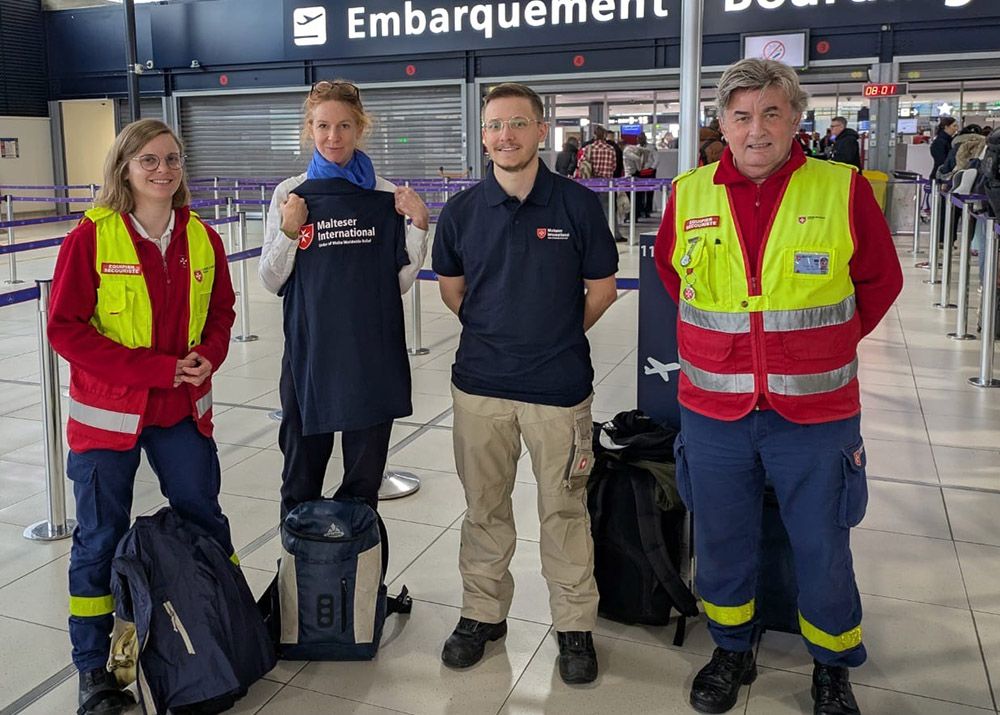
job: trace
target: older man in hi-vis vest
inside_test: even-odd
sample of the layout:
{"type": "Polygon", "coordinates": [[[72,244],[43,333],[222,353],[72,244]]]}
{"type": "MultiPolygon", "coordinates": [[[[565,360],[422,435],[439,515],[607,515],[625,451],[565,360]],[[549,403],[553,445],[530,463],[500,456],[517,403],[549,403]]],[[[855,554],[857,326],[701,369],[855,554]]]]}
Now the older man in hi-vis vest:
{"type": "Polygon", "coordinates": [[[728,146],[719,162],[678,176],[656,241],[656,264],[667,289],[678,303],[679,396],[682,428],[676,443],[678,487],[694,516],[698,589],[717,648],[711,660],[694,678],[689,702],[700,712],[722,713],[735,706],[741,686],[755,679],[755,601],[765,480],[773,486],[794,552],[800,631],[815,662],[812,691],[816,714],[859,714],[847,672],[866,659],[861,627],[861,603],[853,572],[848,531],[864,517],[867,500],[864,445],[861,437],[857,345],[877,325],[901,290],[902,274],[888,228],[867,181],[851,166],[806,158],[794,138],[808,99],[792,69],[774,61],[748,59],[729,67],[718,83],[718,109],[728,146]]]}

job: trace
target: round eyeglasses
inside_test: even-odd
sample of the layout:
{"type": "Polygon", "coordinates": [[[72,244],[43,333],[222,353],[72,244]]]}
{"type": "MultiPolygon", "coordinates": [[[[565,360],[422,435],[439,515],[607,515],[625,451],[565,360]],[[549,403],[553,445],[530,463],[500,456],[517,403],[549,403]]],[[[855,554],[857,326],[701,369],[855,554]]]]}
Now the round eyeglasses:
{"type": "MultiPolygon", "coordinates": [[[[130,159],[138,162],[141,168],[147,171],[154,171],[158,169],[161,163],[161,156],[153,154],[144,154],[130,159]]],[[[162,159],[168,169],[174,170],[181,169],[184,165],[186,155],[175,153],[171,153],[162,159]]]]}
{"type": "Polygon", "coordinates": [[[506,120],[496,119],[491,119],[483,122],[482,126],[485,131],[492,133],[499,133],[505,125],[512,131],[521,131],[526,129],[533,123],[541,123],[538,120],[520,116],[515,116],[506,120]]]}

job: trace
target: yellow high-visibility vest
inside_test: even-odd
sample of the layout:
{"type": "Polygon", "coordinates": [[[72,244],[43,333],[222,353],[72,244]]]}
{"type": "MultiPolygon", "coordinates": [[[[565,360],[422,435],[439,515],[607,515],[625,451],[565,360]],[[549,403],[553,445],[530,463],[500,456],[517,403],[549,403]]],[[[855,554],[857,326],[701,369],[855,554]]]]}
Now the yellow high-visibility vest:
{"type": "MultiPolygon", "coordinates": [[[[128,348],[151,347],[153,320],[151,300],[134,243],[122,216],[109,208],[99,207],[87,211],[84,215],[96,225],[96,269],[100,277],[97,302],[90,322],[102,335],[128,348]]],[[[205,325],[215,276],[215,255],[205,227],[192,211],[186,230],[188,242],[189,294],[188,346],[193,347],[201,342],[201,335],[205,325]]]]}

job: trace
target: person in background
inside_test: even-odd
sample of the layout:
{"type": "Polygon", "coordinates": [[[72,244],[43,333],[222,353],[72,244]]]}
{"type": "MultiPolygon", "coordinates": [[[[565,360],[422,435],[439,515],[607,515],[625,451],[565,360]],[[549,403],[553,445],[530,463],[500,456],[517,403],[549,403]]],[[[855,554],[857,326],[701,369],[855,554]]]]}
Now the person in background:
{"type": "Polygon", "coordinates": [[[707,127],[702,127],[699,131],[699,165],[702,166],[717,162],[721,158],[725,145],[719,124],[718,118],[713,118],[707,127]]]}
{"type": "Polygon", "coordinates": [[[578,142],[574,137],[571,137],[564,142],[563,149],[557,154],[555,168],[557,173],[563,176],[570,177],[576,172],[577,161],[577,153],[580,148],[578,142]]]}
{"type": "Polygon", "coordinates": [[[61,245],[54,273],[47,334],[53,347],[70,365],[67,474],[73,485],[78,526],[74,529],[69,568],[69,631],[78,678],[80,715],[119,715],[131,705],[133,696],[119,688],[115,677],[107,668],[115,605],[111,594],[111,569],[116,547],[130,525],[134,481],[143,450],[163,493],[179,516],[207,531],[236,562],[228,521],[218,502],[222,474],[213,438],[211,376],[225,360],[235,316],[233,292],[224,247],[217,233],[190,211],[182,143],[165,123],[145,118],[124,127],[106,157],[102,187],[94,205],[61,245]]]}
{"type": "Polygon", "coordinates": [[[433,268],[438,275],[442,301],[462,322],[461,339],[452,372],[455,462],[468,507],[461,528],[459,564],[463,585],[461,618],[442,648],[442,662],[452,668],[467,668],[482,660],[487,642],[504,638],[515,583],[508,567],[517,544],[511,498],[523,439],[538,486],[538,510],[541,524],[540,555],[559,652],[557,669],[564,683],[579,684],[595,681],[599,669],[592,634],[596,624],[598,594],[594,577],[594,553],[586,503],[586,482],[593,462],[591,409],[593,374],[586,332],[615,300],[618,254],[597,195],[585,187],[549,172],[536,151],[548,132],[540,97],[525,85],[506,83],[495,86],[484,99],[482,139],[492,155],[482,182],[451,198],[440,215],[433,250],[433,268]]]}
{"type": "Polygon", "coordinates": [[[938,170],[946,161],[950,153],[954,136],[959,132],[959,125],[955,117],[942,117],[939,122],[934,139],[931,144],[930,149],[933,161],[933,166],[928,178],[933,181],[937,178],[938,170]]]}
{"type": "MultiPolygon", "coordinates": [[[[641,132],[638,137],[638,143],[625,146],[623,152],[623,158],[626,176],[638,178],[654,178],[656,174],[657,158],[656,152],[648,146],[648,139],[645,133],[641,132]]],[[[636,207],[635,212],[636,218],[649,218],[652,212],[653,196],[653,191],[641,191],[636,193],[636,207]]]]}
{"type": "Polygon", "coordinates": [[[830,141],[827,146],[827,156],[831,161],[835,161],[856,167],[860,171],[862,167],[862,163],[859,136],[855,130],[848,127],[846,118],[837,116],[831,120],[831,134],[830,141]]]}
{"type": "Polygon", "coordinates": [[[655,262],[666,289],[679,306],[677,329],[681,429],[675,444],[678,491],[693,515],[698,589],[716,648],[710,661],[693,679],[689,703],[701,713],[724,713],[736,705],[741,687],[756,679],[757,606],[755,602],[765,484],[773,486],[790,540],[798,589],[798,620],[805,645],[813,660],[812,691],[815,715],[859,715],[848,672],[867,659],[862,636],[862,605],[853,570],[849,531],[863,519],[867,503],[866,456],[862,438],[857,346],[876,327],[902,289],[902,273],[889,229],[867,180],[852,167],[805,157],[794,136],[808,99],[793,69],[776,61],[747,58],[729,67],[719,80],[717,104],[728,145],[720,162],[678,176],[655,245],[655,262]]]}
{"type": "Polygon", "coordinates": [[[303,140],[314,148],[308,170],[277,185],[270,206],[258,274],[267,290],[284,297],[285,344],[279,388],[283,416],[277,441],[284,457],[281,492],[281,517],[300,503],[320,498],[336,432],[340,432],[345,474],[335,498],[360,498],[377,510],[378,492],[385,468],[393,419],[411,414],[410,375],[403,326],[401,295],[413,286],[427,250],[428,208],[412,188],[396,186],[376,175],[371,159],[359,148],[373,121],[363,107],[358,87],[341,80],[316,82],[303,103],[303,140]],[[341,179],[341,191],[370,215],[372,202],[385,203],[383,192],[393,195],[395,212],[412,220],[403,234],[377,236],[369,251],[358,245],[318,245],[311,231],[300,232],[310,216],[308,202],[294,191],[309,179],[341,179]],[[328,279],[338,271],[343,272],[343,281],[328,279]]]}

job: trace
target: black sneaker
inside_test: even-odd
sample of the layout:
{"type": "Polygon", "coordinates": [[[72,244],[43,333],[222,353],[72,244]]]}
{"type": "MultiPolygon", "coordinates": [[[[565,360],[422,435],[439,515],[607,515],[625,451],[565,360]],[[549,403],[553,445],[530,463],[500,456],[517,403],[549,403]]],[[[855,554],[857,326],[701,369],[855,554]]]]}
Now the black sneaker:
{"type": "Polygon", "coordinates": [[[121,689],[114,675],[104,668],[79,673],[79,704],[78,715],[122,715],[135,701],[131,693],[121,689]]]}
{"type": "Polygon", "coordinates": [[[463,617],[445,643],[442,652],[442,660],[447,666],[455,668],[465,668],[473,665],[483,658],[486,641],[495,641],[504,637],[507,632],[507,625],[505,620],[495,624],[486,623],[463,617]]]}
{"type": "Polygon", "coordinates": [[[710,661],[694,678],[689,700],[694,709],[703,713],[725,713],[736,705],[741,685],[750,685],[755,679],[757,674],[754,651],[737,652],[716,648],[710,661]]]}
{"type": "Polygon", "coordinates": [[[560,676],[565,684],[583,684],[592,682],[596,679],[598,672],[598,663],[591,632],[573,631],[571,632],[557,632],[559,651],[558,663],[560,676]]]}
{"type": "Polygon", "coordinates": [[[814,661],[811,693],[814,700],[814,715],[860,715],[860,710],[855,699],[849,679],[848,668],[824,665],[814,661]]]}

